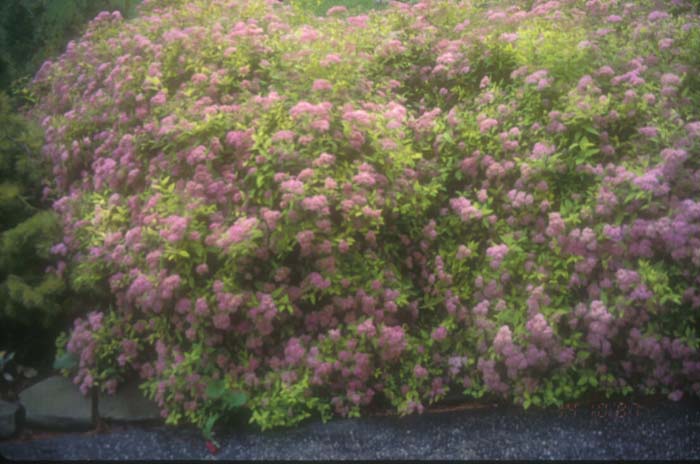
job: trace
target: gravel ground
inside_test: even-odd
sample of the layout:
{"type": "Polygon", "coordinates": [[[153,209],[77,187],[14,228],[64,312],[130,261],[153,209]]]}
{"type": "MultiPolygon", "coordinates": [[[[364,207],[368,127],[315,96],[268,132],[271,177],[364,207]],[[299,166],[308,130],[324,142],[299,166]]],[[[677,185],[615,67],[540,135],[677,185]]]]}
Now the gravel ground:
{"type": "Polygon", "coordinates": [[[265,432],[245,431],[219,431],[217,437],[222,447],[215,456],[208,451],[200,434],[194,429],[130,425],[114,427],[106,434],[72,433],[25,441],[0,441],[0,456],[11,460],[164,459],[197,460],[244,460],[437,459],[465,460],[486,459],[667,459],[700,460],[700,404],[697,400],[638,402],[628,400],[588,404],[561,410],[523,410],[516,407],[496,407],[425,413],[421,416],[397,417],[371,417],[359,419],[338,419],[325,424],[313,421],[292,429],[265,432]]]}

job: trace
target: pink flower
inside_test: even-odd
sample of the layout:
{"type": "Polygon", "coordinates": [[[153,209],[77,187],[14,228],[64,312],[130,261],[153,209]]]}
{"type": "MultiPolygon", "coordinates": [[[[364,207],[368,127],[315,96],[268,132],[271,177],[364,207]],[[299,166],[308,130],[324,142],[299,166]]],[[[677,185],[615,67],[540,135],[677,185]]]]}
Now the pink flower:
{"type": "Polygon", "coordinates": [[[320,290],[323,290],[330,287],[331,283],[329,279],[324,279],[320,273],[316,272],[309,273],[308,279],[309,283],[314,287],[320,290]]]}
{"type": "Polygon", "coordinates": [[[376,334],[376,330],[374,325],[372,319],[366,319],[364,322],[357,326],[357,330],[359,335],[367,335],[368,337],[372,337],[376,334]]]}
{"type": "Polygon", "coordinates": [[[182,298],[177,301],[177,302],[175,306],[175,311],[180,314],[184,314],[188,312],[191,308],[192,303],[190,299],[186,298],[182,298]]]}
{"type": "Polygon", "coordinates": [[[353,111],[346,111],[343,115],[343,120],[350,122],[355,122],[361,125],[365,126],[370,125],[374,118],[364,110],[355,110],[353,111]]]}
{"type": "Polygon", "coordinates": [[[660,11],[656,10],[649,13],[648,18],[649,21],[654,22],[663,19],[669,18],[670,16],[669,14],[663,11],[660,11]]]}
{"type": "Polygon", "coordinates": [[[475,315],[480,316],[486,316],[488,313],[490,305],[490,302],[487,300],[483,300],[476,305],[475,305],[472,311],[475,315]]]}
{"type": "Polygon", "coordinates": [[[336,329],[332,329],[328,331],[328,336],[332,341],[336,342],[340,340],[341,336],[340,330],[336,329]]]}
{"type": "Polygon", "coordinates": [[[494,270],[498,268],[508,252],[509,249],[507,245],[503,244],[489,247],[486,251],[487,256],[491,258],[491,266],[494,270]]]}
{"type": "Polygon", "coordinates": [[[470,256],[471,256],[471,250],[467,247],[464,245],[459,245],[456,257],[458,260],[462,260],[470,256]]]}
{"type": "Polygon", "coordinates": [[[161,106],[166,103],[167,99],[167,98],[164,92],[160,91],[157,94],[151,98],[150,103],[155,106],[161,106]]]}
{"type": "Polygon", "coordinates": [[[534,145],[531,155],[533,159],[540,159],[549,156],[555,152],[555,147],[545,144],[539,142],[534,145]]]}
{"type": "Polygon", "coordinates": [[[207,76],[205,74],[201,73],[194,73],[196,74],[192,75],[191,80],[194,84],[200,84],[205,83],[209,80],[207,76]]]}
{"type": "Polygon", "coordinates": [[[303,210],[314,212],[323,215],[328,215],[330,212],[328,205],[327,199],[325,195],[318,195],[310,197],[304,198],[301,203],[303,210]]]}
{"type": "Polygon", "coordinates": [[[253,232],[256,228],[259,222],[257,218],[251,217],[252,218],[241,217],[225,232],[217,244],[218,245],[224,248],[232,244],[239,243],[250,238],[253,232]]]}
{"type": "Polygon", "coordinates": [[[537,313],[534,317],[527,322],[526,327],[535,341],[542,344],[547,344],[553,339],[553,332],[551,328],[544,317],[541,313],[537,313]]]}
{"type": "Polygon", "coordinates": [[[367,21],[369,20],[369,16],[365,15],[360,15],[358,16],[348,17],[346,20],[348,24],[358,28],[363,28],[367,26],[367,21]]]}
{"type": "Polygon", "coordinates": [[[339,55],[335,54],[329,54],[320,61],[321,66],[326,67],[330,65],[330,64],[341,63],[342,59],[339,55]]]}
{"type": "Polygon", "coordinates": [[[448,359],[449,372],[452,377],[458,375],[462,367],[466,365],[467,361],[467,357],[461,356],[453,356],[448,359]]]}
{"type": "Polygon", "coordinates": [[[238,131],[229,131],[226,135],[226,139],[225,137],[226,144],[240,150],[245,150],[252,146],[252,139],[250,133],[246,131],[236,130],[238,131]]]}
{"type": "Polygon", "coordinates": [[[538,83],[544,80],[545,80],[548,75],[548,71],[546,70],[539,70],[529,75],[525,78],[525,82],[528,84],[540,84],[538,83]]]}
{"type": "Polygon", "coordinates": [[[381,334],[378,340],[378,344],[381,350],[381,358],[386,361],[397,359],[404,350],[406,346],[405,334],[403,330],[400,326],[384,326],[381,330],[381,334]]]}
{"type": "Polygon", "coordinates": [[[416,365],[414,368],[413,373],[416,378],[422,378],[427,377],[428,373],[428,370],[424,368],[424,367],[420,365],[416,365]]]}
{"type": "Polygon", "coordinates": [[[196,300],[195,307],[195,313],[198,315],[203,316],[207,314],[209,309],[206,299],[201,297],[196,300]]]}
{"type": "Polygon", "coordinates": [[[333,155],[326,153],[321,153],[318,158],[316,158],[313,162],[314,167],[329,166],[333,164],[334,164],[336,157],[333,155]]]}
{"type": "Polygon", "coordinates": [[[498,353],[503,353],[506,347],[510,346],[512,343],[512,334],[510,328],[505,325],[500,328],[495,337],[493,343],[494,350],[498,353]]]}
{"type": "Polygon", "coordinates": [[[300,32],[299,39],[302,43],[312,42],[318,39],[319,36],[318,31],[309,26],[305,25],[300,28],[300,32]]]}
{"type": "MultiPolygon", "coordinates": [[[[320,120],[315,120],[310,124],[311,128],[320,132],[327,132],[330,128],[330,122],[325,119],[318,119],[320,120]]],[[[302,137],[311,137],[309,136],[304,136],[299,138],[299,144],[305,145],[311,142],[311,138],[307,140],[302,137]],[[304,142],[307,141],[308,143],[304,142]]]]}
{"type": "Polygon", "coordinates": [[[271,210],[264,208],[262,212],[263,219],[270,230],[275,230],[277,222],[281,216],[281,211],[271,210]]]}
{"type": "Polygon", "coordinates": [[[665,38],[660,40],[659,39],[658,45],[660,50],[665,50],[670,48],[673,46],[674,40],[670,38],[665,38]]]}
{"type": "Polygon", "coordinates": [[[299,194],[299,195],[304,193],[304,183],[298,180],[294,179],[283,181],[280,186],[283,191],[294,194],[299,194]]]}
{"type": "Polygon", "coordinates": [[[650,126],[646,126],[648,127],[643,127],[638,129],[638,132],[645,137],[650,138],[657,137],[658,135],[658,130],[656,127],[650,126]]]}
{"type": "Polygon", "coordinates": [[[306,352],[305,348],[301,344],[300,339],[296,338],[290,338],[284,350],[285,356],[285,360],[290,366],[294,366],[299,364],[303,358],[306,352]]]}
{"type": "Polygon", "coordinates": [[[372,186],[376,183],[374,176],[367,172],[360,172],[360,173],[356,175],[353,177],[353,181],[359,185],[372,186]]]}
{"type": "Polygon", "coordinates": [[[559,212],[555,212],[553,213],[549,213],[549,224],[545,231],[545,234],[550,237],[555,237],[559,236],[563,234],[566,228],[565,224],[559,212]]]}
{"type": "Polygon", "coordinates": [[[348,11],[346,7],[341,5],[337,5],[328,9],[326,13],[326,16],[331,16],[335,14],[345,13],[348,11]]]}
{"type": "Polygon", "coordinates": [[[160,231],[160,236],[170,243],[174,243],[183,239],[189,222],[189,218],[173,215],[162,220],[161,222],[165,227],[165,229],[160,231]]]}
{"type": "Polygon", "coordinates": [[[287,141],[293,141],[295,134],[293,131],[287,130],[281,130],[277,132],[272,136],[272,141],[274,142],[287,141]]]}
{"type": "Polygon", "coordinates": [[[310,179],[314,176],[314,170],[310,168],[306,168],[299,172],[300,173],[296,176],[301,182],[306,181],[310,179]]]}
{"type": "Polygon", "coordinates": [[[214,327],[220,330],[228,330],[230,327],[230,316],[225,313],[217,313],[213,318],[214,327]]]}
{"type": "Polygon", "coordinates": [[[615,72],[613,68],[608,65],[605,65],[598,69],[597,74],[598,76],[605,77],[610,77],[615,75],[615,72]]]}
{"type": "Polygon", "coordinates": [[[306,230],[298,233],[296,235],[297,240],[300,245],[301,249],[302,255],[306,256],[310,254],[312,250],[313,241],[315,236],[314,232],[310,230],[306,230]]]}
{"type": "Polygon", "coordinates": [[[482,216],[481,212],[473,206],[469,200],[463,197],[459,197],[450,199],[450,205],[453,211],[459,216],[462,221],[466,222],[472,219],[480,219],[482,216]]]}
{"type": "Polygon", "coordinates": [[[498,125],[498,121],[495,119],[491,118],[487,118],[481,122],[479,126],[482,133],[485,133],[489,131],[494,127],[498,125]]]}
{"type": "Polygon", "coordinates": [[[623,292],[627,292],[634,286],[640,282],[640,278],[638,273],[634,271],[625,269],[619,269],[616,273],[616,279],[619,287],[623,292]]]}
{"type": "Polygon", "coordinates": [[[696,138],[700,138],[700,121],[696,121],[686,124],[685,128],[690,138],[694,139],[696,138]]]}
{"type": "Polygon", "coordinates": [[[515,42],[518,38],[518,34],[516,33],[502,33],[500,36],[500,40],[504,42],[510,43],[515,42]]]}
{"type": "Polygon", "coordinates": [[[178,289],[181,283],[181,279],[179,275],[174,274],[165,278],[161,283],[160,289],[162,298],[167,300],[173,296],[173,292],[178,289]]]}
{"type": "Polygon", "coordinates": [[[94,311],[89,313],[87,317],[88,318],[88,322],[92,331],[98,331],[102,326],[104,314],[100,312],[94,311]]]}
{"type": "Polygon", "coordinates": [[[135,299],[136,297],[140,296],[149,291],[153,288],[153,286],[148,278],[144,274],[139,274],[134,280],[131,284],[127,292],[127,298],[131,300],[135,299]]]}
{"type": "Polygon", "coordinates": [[[322,79],[317,79],[313,82],[312,89],[314,91],[323,91],[332,90],[333,86],[332,85],[328,80],[322,79]]]}
{"type": "Polygon", "coordinates": [[[447,336],[447,330],[445,327],[441,326],[432,331],[431,338],[436,341],[440,341],[444,340],[447,336]]]}
{"type": "Polygon", "coordinates": [[[677,75],[670,73],[664,73],[661,77],[661,84],[665,86],[676,86],[680,85],[681,81],[681,80],[677,75]]]}
{"type": "Polygon", "coordinates": [[[207,148],[202,145],[200,145],[195,148],[188,154],[186,159],[188,164],[193,166],[197,164],[206,160],[209,154],[207,148]]]}
{"type": "Polygon", "coordinates": [[[56,254],[61,256],[65,256],[66,255],[68,250],[67,249],[66,245],[64,243],[60,243],[51,247],[50,251],[52,254],[56,254]]]}

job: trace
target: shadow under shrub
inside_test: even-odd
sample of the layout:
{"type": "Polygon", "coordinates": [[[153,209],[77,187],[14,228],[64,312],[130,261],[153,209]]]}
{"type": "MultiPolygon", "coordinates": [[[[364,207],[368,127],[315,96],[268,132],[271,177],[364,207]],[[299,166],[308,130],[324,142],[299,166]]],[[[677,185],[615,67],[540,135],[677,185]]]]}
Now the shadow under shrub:
{"type": "Polygon", "coordinates": [[[94,385],[112,392],[125,377],[137,374],[169,423],[190,422],[207,429],[227,406],[206,392],[212,383],[246,395],[252,421],[264,428],[295,424],[311,414],[357,416],[380,392],[401,414],[419,412],[451,390],[478,398],[488,393],[525,405],[560,405],[593,390],[605,393],[660,392],[674,399],[700,391],[698,332],[700,293],[699,116],[692,76],[700,71],[682,46],[694,42],[700,23],[689,7],[675,15],[655,9],[653,2],[514,2],[514,7],[477,7],[468,2],[427,1],[413,5],[394,3],[380,14],[352,16],[339,7],[320,18],[272,1],[144,1],[139,18],[124,22],[118,13],[101,13],[58,60],[43,65],[32,86],[40,100],[33,113],[47,131],[44,152],[54,174],[54,209],[61,215],[69,281],[100,292],[102,299],[59,344],[78,363],[71,375],[86,393],[94,385]]]}

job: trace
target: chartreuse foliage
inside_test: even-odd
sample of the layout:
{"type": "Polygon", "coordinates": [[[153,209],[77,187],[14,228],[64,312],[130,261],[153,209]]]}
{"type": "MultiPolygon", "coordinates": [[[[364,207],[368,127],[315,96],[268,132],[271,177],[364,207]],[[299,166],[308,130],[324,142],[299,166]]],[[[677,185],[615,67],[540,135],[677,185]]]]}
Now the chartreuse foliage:
{"type": "Polygon", "coordinates": [[[143,3],[139,17],[125,22],[118,13],[101,13],[59,59],[44,64],[31,87],[39,102],[32,112],[47,132],[44,152],[53,174],[54,209],[61,215],[69,281],[94,292],[94,306],[59,343],[60,361],[84,391],[96,385],[110,391],[127,376],[138,376],[169,424],[195,423],[210,436],[214,425],[242,405],[261,428],[292,425],[314,414],[358,416],[371,405],[386,404],[405,414],[419,411],[454,390],[472,397],[497,396],[525,406],[555,406],[589,393],[661,392],[675,399],[700,391],[699,324],[700,276],[700,127],[697,49],[698,19],[684,1],[664,12],[654,2],[566,1],[515,1],[506,6],[434,0],[411,4],[393,2],[383,11],[360,14],[335,6],[319,17],[297,6],[259,0],[153,1],[143,3]]]}

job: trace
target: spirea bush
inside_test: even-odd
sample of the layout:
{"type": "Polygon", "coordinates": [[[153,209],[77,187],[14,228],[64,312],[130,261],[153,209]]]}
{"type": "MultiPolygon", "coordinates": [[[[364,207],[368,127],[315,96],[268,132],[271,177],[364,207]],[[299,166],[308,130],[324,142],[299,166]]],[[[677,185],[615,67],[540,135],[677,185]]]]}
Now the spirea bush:
{"type": "Polygon", "coordinates": [[[46,191],[63,219],[64,240],[54,247],[74,285],[104,295],[60,343],[79,363],[72,377],[85,393],[93,385],[109,391],[135,373],[171,425],[183,421],[205,427],[231,405],[221,391],[244,392],[252,421],[264,428],[294,424],[313,414],[355,416],[372,404],[388,403],[401,414],[419,412],[451,391],[478,398],[487,393],[528,407],[558,405],[587,393],[663,393],[674,399],[700,391],[699,321],[700,291],[700,18],[683,2],[591,0],[517,2],[512,6],[478,8],[469,2],[427,1],[411,5],[396,2],[380,12],[354,16],[339,6],[316,18],[293,6],[254,0],[144,0],[139,18],[125,22],[118,13],[101,13],[57,61],[44,64],[33,84],[39,102],[34,112],[47,132],[45,154],[56,180],[46,191]]]}

